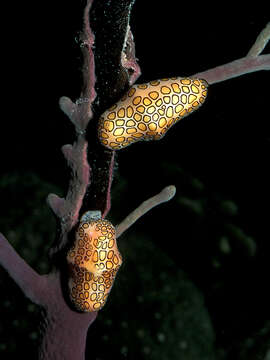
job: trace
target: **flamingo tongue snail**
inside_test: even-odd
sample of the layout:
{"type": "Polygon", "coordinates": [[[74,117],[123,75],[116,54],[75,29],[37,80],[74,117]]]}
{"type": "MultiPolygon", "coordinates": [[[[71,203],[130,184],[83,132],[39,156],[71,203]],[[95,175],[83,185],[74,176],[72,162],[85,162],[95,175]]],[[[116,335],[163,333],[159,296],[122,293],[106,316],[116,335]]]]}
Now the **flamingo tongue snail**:
{"type": "Polygon", "coordinates": [[[122,258],[120,253],[117,248],[115,230],[112,224],[107,220],[101,219],[101,215],[100,211],[88,211],[82,216],[76,233],[75,242],[69,250],[67,254],[67,261],[69,268],[69,280],[68,284],[69,290],[69,294],[71,301],[77,310],[85,312],[91,312],[100,310],[105,304],[113,284],[116,274],[122,263],[122,258]]]}
{"type": "Polygon", "coordinates": [[[117,150],[125,147],[135,142],[143,140],[160,140],[174,124],[198,108],[204,102],[207,95],[207,82],[202,79],[173,77],[149,82],[144,84],[134,85],[121,100],[103,113],[99,120],[98,129],[98,134],[100,142],[106,147],[112,150],[117,150]]]}

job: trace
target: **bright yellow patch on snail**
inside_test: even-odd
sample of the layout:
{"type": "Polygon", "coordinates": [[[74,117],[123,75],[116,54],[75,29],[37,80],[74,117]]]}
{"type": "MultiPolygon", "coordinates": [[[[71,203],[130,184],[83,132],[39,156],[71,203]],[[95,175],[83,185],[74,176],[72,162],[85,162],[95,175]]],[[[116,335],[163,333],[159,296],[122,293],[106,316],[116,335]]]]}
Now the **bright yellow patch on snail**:
{"type": "Polygon", "coordinates": [[[207,95],[207,83],[204,79],[181,78],[172,78],[152,81],[146,84],[134,85],[124,97],[116,104],[108,110],[104,112],[99,121],[98,133],[100,142],[109,149],[114,150],[121,149],[135,142],[143,140],[157,140],[163,137],[169,129],[177,122],[198,108],[204,102],[207,95]]]}
{"type": "Polygon", "coordinates": [[[91,312],[100,310],[105,304],[113,284],[116,274],[122,263],[122,258],[117,246],[114,226],[109,221],[102,219],[86,219],[84,214],[76,232],[75,242],[68,252],[67,257],[70,273],[69,281],[68,285],[70,298],[77,310],[85,312],[91,312]]]}

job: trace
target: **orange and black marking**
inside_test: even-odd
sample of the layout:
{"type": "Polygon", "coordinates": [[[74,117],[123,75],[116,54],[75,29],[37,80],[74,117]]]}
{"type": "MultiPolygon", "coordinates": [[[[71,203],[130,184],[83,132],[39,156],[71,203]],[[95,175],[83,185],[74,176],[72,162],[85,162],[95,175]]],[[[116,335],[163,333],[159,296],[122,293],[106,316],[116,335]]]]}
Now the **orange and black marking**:
{"type": "Polygon", "coordinates": [[[208,84],[204,79],[181,78],[174,77],[153,81],[145,84],[134,85],[122,99],[108,110],[104,112],[99,121],[98,132],[99,139],[103,145],[112,150],[121,149],[135,142],[143,140],[160,140],[172,126],[181,119],[191,113],[204,103],[207,93],[208,84]]]}
{"type": "Polygon", "coordinates": [[[98,311],[104,306],[113,284],[116,274],[122,263],[122,258],[117,246],[114,226],[108,220],[99,219],[86,221],[81,220],[76,235],[75,243],[69,251],[67,255],[67,259],[70,270],[69,287],[70,297],[77,310],[87,312],[98,311]]]}

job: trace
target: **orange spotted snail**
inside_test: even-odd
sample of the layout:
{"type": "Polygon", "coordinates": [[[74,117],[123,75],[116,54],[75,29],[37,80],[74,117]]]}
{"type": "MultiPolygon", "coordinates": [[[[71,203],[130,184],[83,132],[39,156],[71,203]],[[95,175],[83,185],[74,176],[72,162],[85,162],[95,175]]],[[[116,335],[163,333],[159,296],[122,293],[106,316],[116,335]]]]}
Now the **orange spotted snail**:
{"type": "Polygon", "coordinates": [[[85,312],[91,312],[100,310],[105,304],[113,284],[116,274],[122,263],[122,258],[117,246],[114,226],[107,220],[101,219],[101,211],[88,211],[82,216],[76,233],[75,242],[68,252],[67,257],[70,273],[69,281],[68,285],[70,298],[76,309],[85,312]]]}
{"type": "Polygon", "coordinates": [[[99,120],[98,131],[98,135],[100,140],[103,145],[112,150],[120,149],[140,140],[160,140],[172,126],[181,119],[195,110],[204,102],[207,95],[207,82],[202,79],[173,77],[149,82],[144,84],[134,85],[120,101],[103,113],[99,120]]]}

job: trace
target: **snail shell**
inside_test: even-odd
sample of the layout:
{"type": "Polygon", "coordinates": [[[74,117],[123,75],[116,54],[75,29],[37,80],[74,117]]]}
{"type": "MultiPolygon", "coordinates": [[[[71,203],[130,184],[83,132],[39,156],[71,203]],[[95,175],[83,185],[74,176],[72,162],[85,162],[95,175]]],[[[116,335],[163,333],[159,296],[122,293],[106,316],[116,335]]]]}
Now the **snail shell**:
{"type": "Polygon", "coordinates": [[[111,150],[115,150],[123,148],[135,142],[143,140],[160,140],[174,124],[200,107],[207,95],[207,83],[204,79],[182,78],[169,78],[149,82],[144,84],[134,85],[120,101],[104,112],[99,120],[98,133],[99,139],[102,144],[111,150]]]}
{"type": "Polygon", "coordinates": [[[74,244],[68,252],[67,257],[70,273],[68,286],[70,298],[77,310],[85,312],[99,311],[105,304],[113,284],[116,274],[122,263],[122,258],[117,246],[114,226],[107,220],[101,219],[100,212],[93,212],[89,211],[82,216],[77,230],[74,244]]]}

